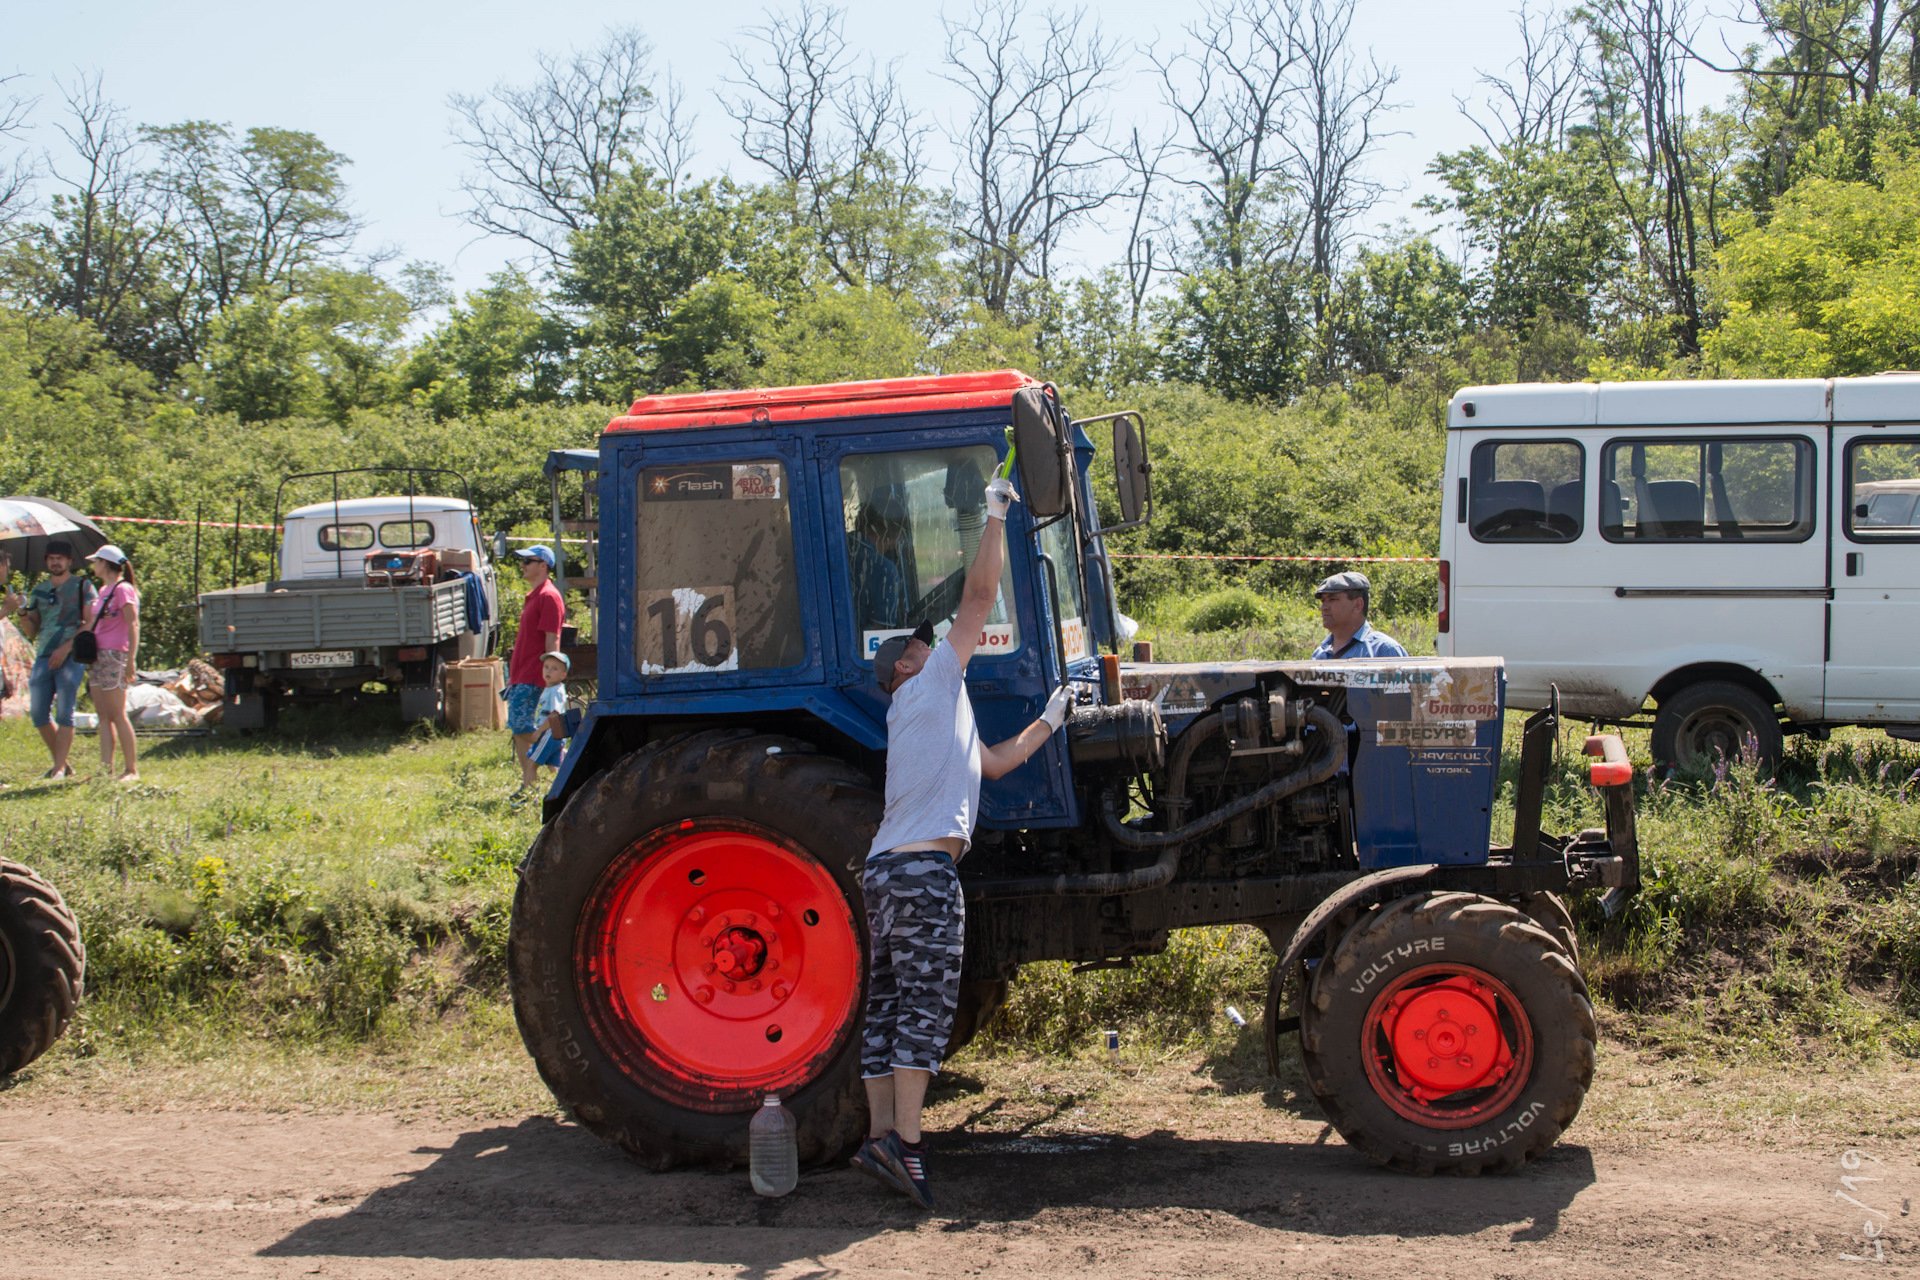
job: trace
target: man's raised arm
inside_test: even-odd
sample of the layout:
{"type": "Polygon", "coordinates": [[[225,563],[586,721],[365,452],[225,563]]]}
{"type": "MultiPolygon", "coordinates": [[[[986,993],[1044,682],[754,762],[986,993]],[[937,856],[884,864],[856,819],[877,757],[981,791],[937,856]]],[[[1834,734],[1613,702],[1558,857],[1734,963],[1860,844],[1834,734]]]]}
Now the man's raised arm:
{"type": "Polygon", "coordinates": [[[976,555],[968,570],[959,606],[953,624],[946,637],[946,642],[953,647],[962,667],[969,662],[997,598],[1000,578],[1005,558],[1004,523],[1011,502],[1019,500],[1010,481],[999,477],[986,485],[985,498],[988,518],[976,555]]]}

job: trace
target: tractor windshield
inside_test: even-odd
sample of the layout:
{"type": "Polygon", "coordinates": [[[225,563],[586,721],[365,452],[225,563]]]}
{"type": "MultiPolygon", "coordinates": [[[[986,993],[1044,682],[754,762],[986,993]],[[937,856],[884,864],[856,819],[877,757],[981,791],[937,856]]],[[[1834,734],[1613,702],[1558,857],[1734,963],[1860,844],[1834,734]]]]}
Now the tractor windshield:
{"type": "MultiPolygon", "coordinates": [[[[966,571],[978,549],[986,523],[982,490],[997,461],[992,447],[981,445],[946,449],[850,455],[840,465],[843,524],[847,541],[851,610],[863,657],[870,660],[886,637],[911,630],[922,619],[933,621],[937,633],[944,634],[957,610],[966,571]]],[[[1011,597],[1011,568],[1002,571],[1000,594],[978,646],[983,655],[1011,652],[1020,646],[1016,620],[1004,603],[1011,597]]]]}

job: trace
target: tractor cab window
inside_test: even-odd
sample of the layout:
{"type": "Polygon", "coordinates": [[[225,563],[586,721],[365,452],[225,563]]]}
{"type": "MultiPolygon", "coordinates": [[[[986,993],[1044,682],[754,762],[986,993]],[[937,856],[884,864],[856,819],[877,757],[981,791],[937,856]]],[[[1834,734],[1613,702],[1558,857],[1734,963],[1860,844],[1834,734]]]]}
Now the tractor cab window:
{"type": "Polygon", "coordinates": [[[804,661],[806,650],[789,507],[789,477],[779,460],[741,463],[669,465],[645,468],[640,476],[635,627],[637,658],[642,674],[650,676],[793,667],[804,661]]]}
{"type": "MultiPolygon", "coordinates": [[[[852,619],[864,659],[870,661],[886,637],[911,631],[922,619],[933,621],[937,633],[944,635],[956,614],[967,570],[977,552],[987,520],[982,492],[998,461],[991,446],[981,445],[936,450],[850,455],[840,463],[841,498],[849,568],[852,619]]],[[[1010,653],[1019,647],[1018,624],[1008,603],[1012,597],[1010,563],[1002,572],[999,596],[977,647],[980,654],[1010,653]]]]}

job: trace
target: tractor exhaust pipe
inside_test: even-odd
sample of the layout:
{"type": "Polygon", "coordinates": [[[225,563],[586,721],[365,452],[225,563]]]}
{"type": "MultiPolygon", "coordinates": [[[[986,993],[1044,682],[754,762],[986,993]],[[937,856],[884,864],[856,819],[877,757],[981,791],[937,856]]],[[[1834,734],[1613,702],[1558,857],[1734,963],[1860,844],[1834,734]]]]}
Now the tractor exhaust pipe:
{"type": "Polygon", "coordinates": [[[1167,832],[1141,832],[1125,826],[1116,814],[1111,790],[1102,797],[1102,820],[1109,834],[1119,843],[1137,849],[1161,849],[1160,855],[1154,864],[1125,872],[989,879],[965,885],[968,899],[978,901],[1051,896],[1109,896],[1131,894],[1162,887],[1174,880],[1183,846],[1191,840],[1334,776],[1339,766],[1338,746],[1346,737],[1342,724],[1326,709],[1314,706],[1307,712],[1306,723],[1319,731],[1317,746],[1298,769],[1260,789],[1187,824],[1167,832]]]}

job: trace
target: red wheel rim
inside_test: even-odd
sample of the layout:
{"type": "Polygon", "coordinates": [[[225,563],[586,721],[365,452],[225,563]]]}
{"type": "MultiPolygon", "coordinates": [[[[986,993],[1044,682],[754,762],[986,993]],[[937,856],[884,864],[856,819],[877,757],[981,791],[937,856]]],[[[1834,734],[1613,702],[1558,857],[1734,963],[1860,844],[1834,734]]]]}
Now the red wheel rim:
{"type": "Polygon", "coordinates": [[[789,1093],[815,1078],[851,1033],[860,1012],[864,980],[861,932],[840,887],[816,859],[778,833],[738,820],[697,819],[658,829],[630,846],[602,875],[583,912],[575,949],[582,1000],[597,1038],[629,1075],[652,1091],[695,1109],[726,1113],[756,1107],[766,1091],[789,1093]]]}
{"type": "Polygon", "coordinates": [[[1465,965],[1440,964],[1421,967],[1399,977],[1375,996],[1362,1029],[1362,1054],[1368,1078],[1376,1092],[1397,1114],[1431,1129],[1466,1129],[1485,1122],[1509,1107],[1532,1074],[1533,1037],[1526,1011],[1507,986],[1483,971],[1465,965]]]}

